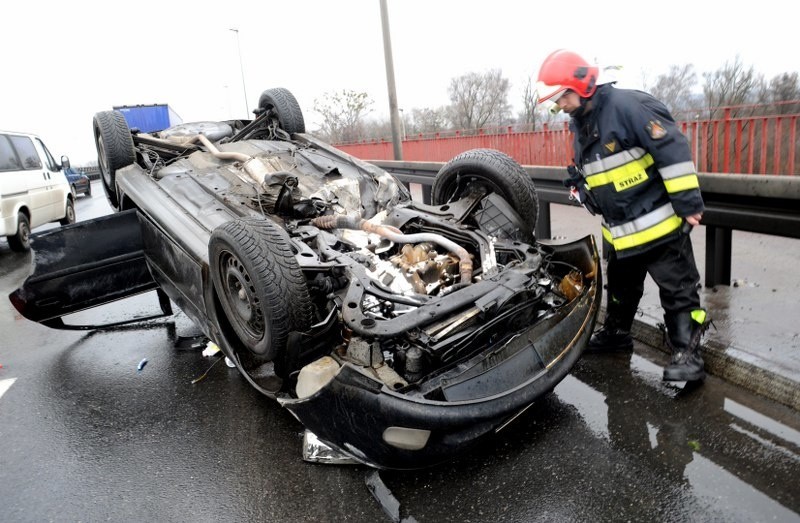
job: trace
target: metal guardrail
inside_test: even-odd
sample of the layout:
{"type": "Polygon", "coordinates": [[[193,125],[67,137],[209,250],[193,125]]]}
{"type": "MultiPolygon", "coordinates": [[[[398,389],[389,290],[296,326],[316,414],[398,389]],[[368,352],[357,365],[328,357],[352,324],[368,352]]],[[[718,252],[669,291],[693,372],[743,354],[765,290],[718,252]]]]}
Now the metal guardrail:
{"type": "MultiPolygon", "coordinates": [[[[800,178],[793,177],[702,173],[698,175],[706,209],[701,223],[706,226],[705,286],[710,287],[720,284],[731,285],[732,230],[736,230],[775,235],[790,238],[800,238],[800,178]]],[[[567,177],[566,168],[523,166],[536,185],[540,204],[536,232],[537,237],[551,237],[550,204],[579,205],[569,199],[569,193],[561,181],[567,177]]],[[[412,162],[373,160],[369,162],[393,174],[406,185],[418,184],[424,203],[430,203],[430,192],[435,175],[444,164],[443,162],[412,162]]]]}

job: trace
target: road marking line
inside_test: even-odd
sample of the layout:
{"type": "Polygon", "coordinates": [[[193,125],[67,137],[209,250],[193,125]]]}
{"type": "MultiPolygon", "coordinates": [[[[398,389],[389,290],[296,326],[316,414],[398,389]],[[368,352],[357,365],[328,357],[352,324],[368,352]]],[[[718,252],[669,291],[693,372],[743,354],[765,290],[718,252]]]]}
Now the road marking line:
{"type": "Polygon", "coordinates": [[[0,380],[0,397],[2,397],[6,391],[8,391],[13,384],[16,380],[16,378],[8,378],[10,379],[6,379],[0,380]]]}

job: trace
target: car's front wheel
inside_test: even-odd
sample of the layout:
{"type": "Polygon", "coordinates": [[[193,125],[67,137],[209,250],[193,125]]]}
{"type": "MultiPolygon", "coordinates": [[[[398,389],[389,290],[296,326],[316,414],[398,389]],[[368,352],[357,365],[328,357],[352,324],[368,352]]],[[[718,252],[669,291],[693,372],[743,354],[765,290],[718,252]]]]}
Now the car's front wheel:
{"type": "Polygon", "coordinates": [[[102,183],[110,204],[114,209],[119,210],[120,205],[116,182],[116,174],[118,170],[134,163],[135,159],[135,153],[133,141],[128,124],[121,112],[117,111],[103,111],[95,114],[93,123],[95,140],[102,183]]]}
{"type": "Polygon", "coordinates": [[[500,151],[489,149],[473,149],[458,155],[444,165],[436,175],[432,188],[431,200],[434,205],[442,205],[473,194],[487,195],[493,192],[504,198],[523,221],[530,234],[526,241],[532,241],[538,214],[538,198],[534,184],[524,169],[511,157],[500,151]]]}
{"type": "Polygon", "coordinates": [[[30,226],[28,218],[25,214],[20,212],[18,215],[17,224],[18,222],[16,233],[13,235],[7,237],[10,248],[14,251],[21,252],[28,250],[30,247],[30,226]]]}
{"type": "Polygon", "coordinates": [[[287,339],[290,332],[306,330],[311,324],[312,306],[305,278],[294,256],[288,235],[278,226],[267,219],[241,219],[226,223],[213,231],[209,245],[209,261],[214,288],[228,324],[240,342],[237,353],[244,370],[254,370],[264,363],[284,358],[287,339]]]}

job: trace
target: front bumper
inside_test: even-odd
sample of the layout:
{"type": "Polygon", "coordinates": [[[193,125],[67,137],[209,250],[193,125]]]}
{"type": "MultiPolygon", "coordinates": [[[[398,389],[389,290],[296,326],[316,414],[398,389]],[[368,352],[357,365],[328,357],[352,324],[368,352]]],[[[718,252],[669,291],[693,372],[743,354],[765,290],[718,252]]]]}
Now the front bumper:
{"type": "Polygon", "coordinates": [[[280,402],[309,430],[326,443],[363,463],[379,468],[410,469],[425,467],[450,458],[483,436],[495,432],[560,382],[578,360],[593,330],[601,300],[602,286],[597,249],[591,236],[567,246],[560,253],[589,274],[589,264],[594,264],[594,277],[579,296],[555,313],[520,332],[500,345],[487,347],[459,377],[442,381],[437,399],[405,394],[392,390],[347,362],[328,383],[313,395],[300,399],[279,398],[280,402]],[[397,442],[395,436],[406,432],[418,436],[412,444],[397,442]]]}

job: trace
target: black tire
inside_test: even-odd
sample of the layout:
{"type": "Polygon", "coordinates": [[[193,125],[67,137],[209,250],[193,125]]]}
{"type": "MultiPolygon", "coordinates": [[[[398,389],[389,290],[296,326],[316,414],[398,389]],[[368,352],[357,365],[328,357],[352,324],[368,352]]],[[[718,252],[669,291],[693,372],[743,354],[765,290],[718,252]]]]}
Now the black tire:
{"type": "Polygon", "coordinates": [[[16,234],[8,237],[7,238],[9,246],[13,251],[22,252],[27,251],[30,247],[30,234],[31,234],[29,221],[27,217],[24,213],[20,212],[18,215],[18,224],[16,234]]]}
{"type": "Polygon", "coordinates": [[[514,159],[502,152],[491,149],[473,149],[458,155],[444,165],[436,175],[432,188],[431,200],[434,205],[442,205],[466,196],[474,191],[493,192],[503,197],[521,217],[531,232],[531,240],[535,230],[538,214],[538,198],[534,184],[527,173],[514,159]]]}
{"type": "Polygon", "coordinates": [[[312,323],[312,306],[305,278],[294,256],[288,235],[277,225],[267,219],[241,219],[226,223],[213,231],[209,244],[209,261],[213,283],[225,317],[244,350],[236,352],[245,370],[251,370],[266,362],[285,359],[287,337],[291,331],[305,331],[312,323]]]}
{"type": "Polygon", "coordinates": [[[65,216],[59,222],[62,226],[71,224],[76,222],[76,216],[73,199],[68,198],[66,203],[65,216]]]}
{"type": "Polygon", "coordinates": [[[300,106],[296,99],[290,91],[284,88],[273,88],[263,91],[259,100],[259,108],[267,110],[273,109],[276,113],[281,128],[289,134],[300,133],[305,133],[304,118],[300,106]]]}
{"type": "Polygon", "coordinates": [[[135,153],[133,141],[128,124],[120,111],[105,111],[96,113],[93,120],[95,141],[98,157],[98,162],[101,173],[101,180],[110,204],[116,210],[120,209],[119,197],[116,184],[116,171],[135,162],[135,153]]]}

